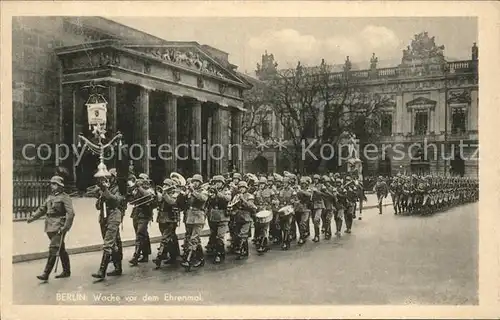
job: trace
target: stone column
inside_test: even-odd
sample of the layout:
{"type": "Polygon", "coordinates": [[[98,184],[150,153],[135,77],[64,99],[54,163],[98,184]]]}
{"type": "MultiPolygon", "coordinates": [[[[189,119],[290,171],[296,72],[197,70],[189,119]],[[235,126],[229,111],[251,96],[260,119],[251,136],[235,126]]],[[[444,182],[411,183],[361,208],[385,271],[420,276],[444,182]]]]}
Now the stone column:
{"type": "Polygon", "coordinates": [[[231,153],[232,159],[236,159],[232,162],[235,164],[237,172],[241,172],[243,170],[242,159],[243,150],[242,141],[242,121],[243,113],[237,109],[233,109],[231,116],[232,138],[231,145],[232,143],[232,148],[231,153]]]}
{"type": "Polygon", "coordinates": [[[221,150],[221,146],[223,146],[222,135],[222,118],[223,112],[221,106],[216,105],[213,112],[212,121],[212,142],[210,148],[209,156],[213,156],[213,170],[212,175],[221,174],[223,164],[222,159],[225,155],[223,150],[221,150]],[[215,149],[211,147],[215,145],[215,149]]]}
{"type": "Polygon", "coordinates": [[[438,120],[437,121],[439,125],[439,127],[435,129],[441,133],[444,133],[445,129],[445,110],[447,106],[446,99],[446,94],[445,89],[443,89],[439,91],[439,100],[438,109],[436,113],[438,116],[437,115],[438,120]]]}
{"type": "Polygon", "coordinates": [[[167,176],[172,172],[177,171],[177,156],[176,152],[177,142],[177,103],[178,95],[167,93],[165,101],[165,124],[164,137],[163,141],[169,147],[163,149],[169,151],[166,153],[161,157],[165,157],[165,169],[167,176]]]}
{"type": "Polygon", "coordinates": [[[403,128],[403,120],[405,109],[403,105],[403,97],[402,93],[398,93],[396,97],[396,110],[394,116],[393,123],[395,123],[393,132],[397,134],[402,134],[404,133],[403,128]]]}
{"type": "Polygon", "coordinates": [[[191,145],[190,152],[192,157],[193,163],[193,174],[202,174],[202,163],[201,152],[202,140],[201,127],[202,129],[201,101],[192,98],[191,103],[191,112],[192,124],[190,140],[190,144],[195,144],[191,145]]]}
{"type": "Polygon", "coordinates": [[[137,165],[136,174],[145,173],[149,175],[149,160],[150,156],[149,135],[149,97],[151,89],[144,87],[140,87],[138,99],[137,98],[135,112],[136,110],[136,128],[134,128],[135,136],[135,143],[139,145],[134,148],[134,155],[136,158],[139,154],[139,147],[142,148],[142,157],[136,160],[137,165]]]}

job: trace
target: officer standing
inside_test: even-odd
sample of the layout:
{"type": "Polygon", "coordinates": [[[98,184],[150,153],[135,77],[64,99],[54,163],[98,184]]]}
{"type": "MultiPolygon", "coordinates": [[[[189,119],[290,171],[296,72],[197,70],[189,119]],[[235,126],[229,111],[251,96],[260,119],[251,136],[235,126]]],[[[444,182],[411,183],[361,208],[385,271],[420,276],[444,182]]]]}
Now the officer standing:
{"type": "Polygon", "coordinates": [[[376,194],[378,202],[379,215],[380,214],[382,214],[382,203],[383,199],[387,197],[388,193],[388,188],[384,180],[383,180],[382,176],[379,176],[373,190],[376,194]]]}
{"type": "Polygon", "coordinates": [[[225,260],[225,236],[228,230],[229,217],[227,209],[228,204],[231,199],[231,194],[229,189],[225,189],[224,186],[225,181],[223,176],[217,175],[213,177],[214,186],[211,188],[207,202],[207,210],[208,222],[210,229],[210,238],[212,242],[215,254],[214,261],[215,264],[219,264],[225,260]]]}
{"type": "Polygon", "coordinates": [[[103,176],[97,177],[100,190],[100,194],[95,206],[99,212],[99,222],[102,236],[104,241],[103,248],[103,254],[98,272],[93,274],[92,277],[102,280],[105,278],[108,265],[112,259],[115,269],[107,275],[118,276],[122,274],[122,258],[123,256],[119,231],[119,227],[123,219],[123,211],[125,202],[125,198],[120,194],[118,186],[116,183],[116,169],[110,169],[109,173],[105,171],[103,176]]]}
{"type": "Polygon", "coordinates": [[[59,255],[63,269],[62,273],[54,277],[57,278],[65,278],[71,275],[69,256],[65,248],[64,235],[71,229],[75,214],[73,208],[72,201],[68,194],[64,192],[64,181],[62,177],[57,176],[53,176],[50,181],[51,194],[43,204],[35,212],[32,217],[28,218],[27,223],[30,223],[45,215],[45,231],[50,241],[49,248],[49,256],[43,273],[36,277],[40,280],[47,281],[59,255]]]}

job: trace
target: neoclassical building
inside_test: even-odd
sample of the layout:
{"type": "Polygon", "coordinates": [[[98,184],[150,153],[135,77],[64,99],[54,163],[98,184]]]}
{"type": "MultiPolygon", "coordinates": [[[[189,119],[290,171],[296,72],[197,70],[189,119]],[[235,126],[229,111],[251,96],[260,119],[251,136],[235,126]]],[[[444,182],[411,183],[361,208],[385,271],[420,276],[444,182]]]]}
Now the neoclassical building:
{"type": "MultiPolygon", "coordinates": [[[[56,144],[78,145],[77,134],[82,133],[88,137],[92,136],[89,128],[85,103],[89,96],[88,84],[99,85],[99,91],[107,101],[108,132],[110,136],[119,131],[123,133],[125,145],[139,144],[146,147],[149,141],[151,156],[133,160],[129,149],[123,148],[116,152],[121,156],[107,161],[108,166],[116,166],[122,179],[126,176],[131,165],[138,172],[145,172],[155,179],[160,181],[173,170],[185,174],[202,173],[205,177],[218,173],[224,173],[233,167],[240,170],[242,163],[237,151],[216,161],[204,155],[204,148],[197,148],[191,153],[187,148],[179,149],[180,157],[171,156],[165,161],[158,156],[158,148],[152,145],[167,144],[171,146],[193,143],[208,146],[216,143],[226,146],[240,143],[241,135],[240,128],[243,109],[243,92],[252,86],[228,60],[228,54],[215,48],[193,42],[174,42],[165,40],[101,17],[14,17],[13,22],[13,97],[14,175],[49,175],[56,165],[54,155],[34,158],[34,148],[23,157],[23,147],[29,144],[39,146],[45,143],[54,148],[56,144]]],[[[92,176],[98,162],[97,156],[86,152],[80,162],[73,154],[61,164],[70,170],[69,184],[74,184],[81,190],[94,183],[92,176]]]]}
{"type": "MultiPolygon", "coordinates": [[[[471,55],[469,60],[461,61],[446,61],[444,54],[444,46],[437,46],[434,38],[424,32],[417,34],[403,54],[400,65],[387,68],[378,68],[375,53],[371,59],[369,69],[361,70],[347,69],[350,77],[356,85],[388,97],[390,102],[383,112],[381,119],[381,137],[378,143],[393,146],[398,145],[397,149],[393,147],[386,148],[386,157],[380,157],[376,160],[364,161],[364,175],[388,175],[405,172],[440,174],[449,173],[451,168],[454,173],[477,177],[478,173],[477,151],[478,147],[478,49],[475,43],[471,46],[471,55]],[[464,145],[462,157],[458,155],[460,141],[464,145]],[[422,146],[409,148],[416,143],[422,146]],[[423,157],[425,145],[427,157],[423,157]],[[406,151],[402,158],[400,150],[406,151]]],[[[279,171],[289,168],[289,164],[278,150],[271,148],[259,150],[253,146],[247,146],[245,156],[246,170],[267,171],[279,171]]],[[[283,128],[274,114],[262,123],[262,132],[277,139],[286,139],[283,128]]],[[[265,53],[262,57],[262,62],[257,71],[258,78],[265,83],[269,76],[276,72],[276,66],[273,55],[265,53]]],[[[345,71],[332,70],[333,76],[341,76],[345,71]]],[[[316,133],[321,133],[321,120],[317,125],[316,133]]],[[[346,64],[351,65],[347,58],[346,64]]]]}

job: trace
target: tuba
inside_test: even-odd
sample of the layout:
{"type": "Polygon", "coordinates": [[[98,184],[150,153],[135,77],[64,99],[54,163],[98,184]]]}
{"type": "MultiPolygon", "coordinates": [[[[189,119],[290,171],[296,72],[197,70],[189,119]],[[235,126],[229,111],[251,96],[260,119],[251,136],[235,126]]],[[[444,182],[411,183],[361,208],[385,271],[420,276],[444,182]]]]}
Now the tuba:
{"type": "Polygon", "coordinates": [[[246,177],[248,181],[252,181],[254,185],[258,185],[259,181],[258,177],[254,174],[250,173],[248,173],[244,176],[246,177]]]}
{"type": "Polygon", "coordinates": [[[283,179],[283,175],[282,177],[281,175],[277,173],[273,173],[273,176],[275,180],[281,180],[283,179]]]}
{"type": "Polygon", "coordinates": [[[176,172],[172,172],[170,175],[170,179],[171,179],[176,182],[179,186],[183,187],[186,186],[186,179],[180,174],[176,172]]]}

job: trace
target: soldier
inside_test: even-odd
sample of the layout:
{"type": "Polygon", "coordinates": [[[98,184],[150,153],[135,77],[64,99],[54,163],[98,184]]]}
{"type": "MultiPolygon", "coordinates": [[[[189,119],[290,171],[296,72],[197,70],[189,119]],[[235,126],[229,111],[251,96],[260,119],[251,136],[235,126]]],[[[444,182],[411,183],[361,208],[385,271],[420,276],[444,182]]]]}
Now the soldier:
{"type": "Polygon", "coordinates": [[[319,174],[315,174],[313,177],[313,184],[311,188],[313,205],[312,209],[312,218],[314,227],[314,231],[315,235],[314,234],[313,242],[320,242],[320,227],[322,219],[323,211],[325,209],[325,205],[323,199],[327,195],[323,193],[324,185],[320,181],[321,178],[319,174]]]}
{"type": "MultiPolygon", "coordinates": [[[[230,220],[228,225],[229,229],[230,237],[230,252],[233,254],[237,247],[237,235],[236,226],[235,215],[230,215],[230,220]]],[[[240,173],[234,173],[232,177],[232,181],[229,185],[229,189],[231,194],[231,198],[233,198],[238,192],[238,185],[242,178],[240,173]]]]}
{"type": "Polygon", "coordinates": [[[257,207],[254,203],[255,197],[251,194],[247,192],[248,188],[248,184],[244,181],[240,181],[238,184],[238,192],[232,199],[229,208],[230,210],[234,210],[238,243],[237,244],[237,248],[235,252],[239,255],[237,259],[243,259],[249,256],[248,239],[248,231],[253,221],[252,216],[257,212],[257,207]]]}
{"type": "MultiPolygon", "coordinates": [[[[295,220],[295,216],[294,213],[291,217],[290,237],[290,241],[295,241],[297,238],[297,224],[295,220]]],[[[298,189],[300,187],[298,182],[297,177],[295,174],[291,174],[290,177],[290,187],[294,190],[298,189]]],[[[293,200],[291,204],[295,203],[294,202],[293,200]]],[[[293,196],[296,197],[296,196],[297,195],[293,196]]]]}
{"type": "Polygon", "coordinates": [[[225,260],[225,235],[228,230],[228,223],[230,219],[228,213],[227,208],[228,204],[231,199],[231,193],[229,189],[225,189],[224,186],[225,182],[223,176],[218,175],[213,177],[214,186],[211,188],[207,202],[207,213],[210,230],[210,238],[213,244],[214,252],[215,253],[214,262],[216,264],[220,263],[225,260]]]}
{"type": "Polygon", "coordinates": [[[346,223],[346,233],[351,233],[352,226],[354,215],[354,211],[355,203],[357,200],[358,195],[355,187],[351,177],[348,175],[344,184],[343,188],[345,191],[345,202],[344,219],[346,223]]]}
{"type": "Polygon", "coordinates": [[[158,208],[157,222],[162,236],[156,259],[152,260],[156,265],[155,269],[160,269],[162,262],[169,264],[175,263],[177,258],[180,254],[180,251],[178,239],[176,232],[177,227],[180,221],[180,208],[185,201],[184,195],[179,192],[175,182],[171,179],[165,179],[163,182],[163,186],[162,191],[157,194],[158,208]]]}
{"type": "Polygon", "coordinates": [[[188,192],[186,196],[185,206],[186,224],[186,230],[184,244],[185,251],[184,260],[181,265],[188,271],[193,267],[197,268],[203,266],[205,262],[200,236],[205,223],[206,214],[204,210],[206,201],[208,200],[208,194],[203,190],[200,187],[203,182],[203,177],[199,174],[195,174],[191,179],[191,183],[188,187],[188,192]]]}
{"type": "Polygon", "coordinates": [[[144,198],[151,197],[151,201],[134,207],[131,215],[136,236],[135,243],[135,250],[132,259],[128,262],[132,266],[137,266],[139,262],[148,262],[148,258],[151,253],[151,245],[148,230],[148,224],[153,218],[153,211],[155,204],[155,197],[154,190],[150,187],[149,178],[146,174],[141,173],[131,191],[132,201],[144,198]]]}
{"type": "Polygon", "coordinates": [[[114,276],[118,276],[122,274],[122,260],[123,256],[119,231],[119,227],[123,220],[124,210],[126,203],[125,198],[120,194],[118,186],[116,183],[116,169],[110,169],[108,175],[98,178],[98,185],[100,189],[100,194],[96,204],[96,209],[99,210],[99,222],[104,243],[103,248],[103,254],[100,266],[97,273],[92,274],[92,277],[103,280],[106,275],[114,276]],[[106,274],[106,270],[111,259],[116,270],[106,274]]]}
{"type": "Polygon", "coordinates": [[[312,204],[311,200],[312,196],[312,193],[309,187],[310,183],[309,179],[306,177],[301,177],[300,182],[300,189],[296,193],[297,200],[296,200],[294,205],[295,219],[298,226],[299,233],[300,237],[298,243],[300,245],[305,244],[306,240],[309,235],[308,230],[310,215],[311,211],[310,208],[312,204]]]}
{"type": "MultiPolygon", "coordinates": [[[[272,204],[271,206],[272,199],[275,193],[269,185],[267,180],[264,176],[259,179],[259,189],[254,193],[255,197],[255,203],[257,207],[257,211],[268,210],[272,210],[272,204]]],[[[278,236],[276,228],[272,222],[270,225],[270,235],[272,240],[278,243],[278,236]]],[[[273,210],[273,222],[275,214],[273,210]]]]}
{"type": "Polygon", "coordinates": [[[387,197],[388,193],[388,188],[382,176],[379,176],[373,190],[376,194],[377,196],[378,204],[379,214],[382,214],[382,203],[383,199],[387,197]]]}
{"type": "MultiPolygon", "coordinates": [[[[359,215],[358,220],[362,220],[363,202],[366,202],[367,200],[365,193],[363,182],[359,181],[359,175],[357,171],[353,171],[353,180],[356,192],[357,192],[357,196],[359,203],[359,215]]],[[[355,218],[356,210],[356,202],[354,205],[354,217],[352,218],[355,218]]]]}
{"type": "Polygon", "coordinates": [[[391,183],[389,187],[389,191],[391,195],[392,202],[394,210],[394,214],[397,215],[400,210],[400,196],[401,190],[400,179],[400,175],[399,173],[391,183]]]}
{"type": "Polygon", "coordinates": [[[74,212],[71,198],[64,191],[64,181],[62,177],[57,176],[53,176],[50,181],[51,194],[46,200],[26,222],[30,223],[45,215],[45,231],[50,241],[49,248],[49,256],[43,273],[36,277],[40,280],[47,281],[59,255],[63,269],[62,273],[54,277],[57,278],[65,278],[70,277],[71,273],[69,256],[65,248],[64,235],[71,229],[73,222],[75,213],[74,212]]]}
{"type": "MultiPolygon", "coordinates": [[[[282,240],[282,250],[288,250],[290,247],[291,236],[290,232],[293,221],[293,214],[285,214],[279,213],[279,221],[280,227],[279,229],[281,233],[280,237],[282,240]]],[[[288,206],[293,204],[292,200],[294,189],[290,185],[290,180],[287,176],[283,180],[283,187],[279,191],[278,198],[280,207],[288,206]]]]}
{"type": "Polygon", "coordinates": [[[334,214],[334,210],[336,203],[336,199],[332,189],[331,181],[329,176],[324,175],[322,178],[323,188],[322,192],[323,194],[323,199],[325,206],[322,217],[325,237],[325,241],[331,239],[332,234],[331,225],[331,221],[334,214]]]}
{"type": "Polygon", "coordinates": [[[334,215],[334,218],[336,226],[336,231],[335,235],[340,239],[341,233],[344,214],[344,211],[347,205],[346,193],[342,186],[343,182],[340,178],[336,178],[334,187],[332,190],[334,196],[336,200],[335,210],[333,211],[334,215]]]}

